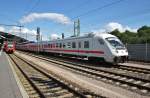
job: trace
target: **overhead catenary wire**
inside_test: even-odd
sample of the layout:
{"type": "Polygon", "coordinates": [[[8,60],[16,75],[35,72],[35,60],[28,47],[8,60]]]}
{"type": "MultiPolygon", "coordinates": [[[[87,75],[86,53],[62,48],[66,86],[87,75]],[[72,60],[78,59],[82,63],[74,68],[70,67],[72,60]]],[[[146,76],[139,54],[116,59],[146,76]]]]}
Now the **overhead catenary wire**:
{"type": "Polygon", "coordinates": [[[22,25],[18,25],[10,24],[0,24],[0,25],[5,26],[11,26],[20,27],[24,27],[22,25]]]}
{"type": "MultiPolygon", "coordinates": [[[[11,21],[19,25],[14,25],[16,24],[13,25],[1,24],[0,25],[7,26],[12,26],[21,27],[19,26],[23,27],[24,26],[20,26],[22,25],[17,21],[11,18],[4,14],[0,14],[0,15],[5,17],[6,19],[7,17],[7,20],[11,21]]],[[[41,0],[37,0],[37,2],[24,14],[27,15],[29,13],[31,13],[39,3],[40,1],[41,0]]]]}
{"type": "Polygon", "coordinates": [[[102,10],[104,8],[109,7],[113,5],[117,4],[125,0],[118,0],[113,2],[112,2],[99,7],[88,11],[79,15],[72,18],[72,19],[76,19],[80,17],[82,17],[88,14],[90,14],[97,11],[102,10]]]}
{"type": "Polygon", "coordinates": [[[95,12],[103,9],[111,6],[119,3],[123,1],[126,1],[124,0],[116,0],[118,1],[114,1],[99,7],[88,11],[79,15],[72,18],[72,20],[76,19],[80,19],[79,18],[87,15],[95,12]]]}
{"type": "MultiPolygon", "coordinates": [[[[25,12],[22,16],[25,16],[32,12],[37,6],[40,2],[40,0],[37,0],[32,7],[25,12]]],[[[19,21],[19,23],[20,23],[20,22],[19,21]]]]}
{"type": "Polygon", "coordinates": [[[0,16],[5,17],[4,19],[5,19],[14,23],[19,24],[17,21],[12,18],[11,18],[4,14],[0,14],[0,16]]]}
{"type": "MultiPolygon", "coordinates": [[[[116,17],[119,17],[115,19],[127,19],[133,17],[131,18],[135,17],[142,16],[140,15],[150,14],[150,13],[149,9],[150,11],[149,7],[148,9],[144,9],[140,11],[135,10],[137,11],[131,13],[127,15],[124,15],[120,16],[120,15],[116,17]]],[[[94,25],[93,23],[94,26],[95,27],[91,29],[98,28],[100,27],[97,27],[101,24],[99,24],[94,25]]],[[[84,23],[84,25],[87,25],[87,23],[84,23]]],[[[97,21],[99,20],[94,20],[97,21]]]]}
{"type": "Polygon", "coordinates": [[[89,2],[90,1],[92,0],[85,0],[87,1],[83,2],[76,6],[65,12],[70,13],[84,6],[85,4],[86,6],[89,2]]]}
{"type": "Polygon", "coordinates": [[[35,2],[33,6],[26,12],[24,16],[32,12],[37,6],[40,2],[40,0],[37,0],[37,2],[35,2]]]}
{"type": "MultiPolygon", "coordinates": [[[[27,15],[29,13],[31,13],[39,3],[40,1],[41,0],[37,0],[37,2],[24,14],[27,15]]],[[[21,25],[19,22],[13,19],[8,17],[8,16],[4,14],[0,14],[0,15],[5,17],[6,19],[7,17],[7,20],[11,21],[17,24],[21,25]]]]}
{"type": "MultiPolygon", "coordinates": [[[[81,17],[96,11],[99,10],[100,10],[107,7],[117,4],[125,0],[118,0],[113,2],[112,2],[99,7],[95,9],[90,10],[80,15],[74,17],[70,20],[75,21],[73,20],[78,18],[78,20],[80,16],[81,17]]],[[[84,3],[83,4],[81,5],[77,5],[79,6],[75,8],[80,8],[82,7],[82,6],[84,3]]],[[[87,0],[85,3],[87,3],[91,0],[87,0]]],[[[74,8],[73,8],[68,11],[68,12],[73,10],[74,8]]]]}
{"type": "MultiPolygon", "coordinates": [[[[27,15],[33,11],[37,6],[39,4],[40,0],[37,0],[34,4],[27,12],[22,15],[23,16],[27,15]]],[[[21,28],[25,28],[24,27],[21,23],[19,27],[20,27],[19,31],[20,30],[21,33],[21,28]]],[[[20,23],[20,22],[19,21],[19,23],[20,23]]],[[[25,24],[24,23],[24,25],[25,25],[25,24]]]]}
{"type": "MultiPolygon", "coordinates": [[[[0,25],[5,26],[10,26],[21,27],[19,28],[24,27],[21,23],[20,25],[20,22],[8,17],[8,16],[4,14],[0,14],[0,15],[6,17],[4,18],[8,18],[6,19],[13,22],[16,24],[7,24],[3,23],[5,24],[0,24],[0,25]]],[[[35,7],[39,4],[40,0],[36,0],[38,1],[30,8],[32,9],[29,9],[27,13],[24,14],[27,15],[27,14],[32,12],[35,7]]]]}

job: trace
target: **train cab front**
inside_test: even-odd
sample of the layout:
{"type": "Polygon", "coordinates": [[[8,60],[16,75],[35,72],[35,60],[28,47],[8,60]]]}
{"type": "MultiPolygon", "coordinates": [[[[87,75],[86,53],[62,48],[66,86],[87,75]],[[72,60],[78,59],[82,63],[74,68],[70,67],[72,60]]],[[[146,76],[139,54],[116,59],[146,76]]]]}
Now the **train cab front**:
{"type": "Polygon", "coordinates": [[[10,54],[14,52],[14,49],[12,48],[10,48],[6,50],[6,53],[10,54]]]}
{"type": "Polygon", "coordinates": [[[6,53],[9,53],[10,54],[14,52],[15,48],[14,49],[14,44],[8,44],[6,49],[6,53]]]}
{"type": "Polygon", "coordinates": [[[127,50],[124,46],[120,48],[116,48],[116,54],[115,52],[114,62],[117,63],[126,63],[124,62],[128,61],[128,51],[127,50]]]}
{"type": "Polygon", "coordinates": [[[117,57],[118,56],[114,57],[114,62],[115,64],[120,63],[126,63],[124,62],[128,61],[128,56],[119,56],[117,57]]]}
{"type": "Polygon", "coordinates": [[[106,39],[110,46],[113,57],[113,59],[112,57],[113,61],[115,64],[122,63],[126,62],[128,59],[128,52],[124,44],[116,37],[109,37],[111,38],[106,38],[106,39]]]}

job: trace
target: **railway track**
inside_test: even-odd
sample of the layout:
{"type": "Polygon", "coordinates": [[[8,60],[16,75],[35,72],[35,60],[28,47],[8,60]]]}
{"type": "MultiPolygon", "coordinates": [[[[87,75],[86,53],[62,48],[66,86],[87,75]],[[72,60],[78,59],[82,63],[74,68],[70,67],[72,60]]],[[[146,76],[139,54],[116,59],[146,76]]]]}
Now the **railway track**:
{"type": "MultiPolygon", "coordinates": [[[[135,73],[138,74],[136,73],[143,75],[144,74],[150,76],[150,69],[143,68],[133,67],[134,66],[119,65],[113,66],[109,64],[109,66],[105,64],[102,66],[101,65],[101,69],[103,67],[104,68],[108,67],[112,69],[111,70],[119,69],[120,70],[131,73],[135,73]]],[[[89,64],[90,63],[85,61],[72,58],[61,57],[57,58],[59,57],[51,57],[53,56],[48,57],[41,55],[37,55],[42,57],[46,58],[45,57],[49,59],[53,59],[54,60],[59,61],[70,64],[70,63],[75,65],[80,64],[84,65],[89,66],[95,67],[95,69],[98,68],[99,69],[100,68],[99,64],[95,63],[89,64]],[[77,63],[74,63],[75,62],[77,63]]],[[[26,53],[29,55],[33,55],[33,53],[26,53]]],[[[23,53],[25,52],[20,52],[23,53]]]]}
{"type": "Polygon", "coordinates": [[[48,57],[48,58],[63,62],[67,63],[71,63],[75,65],[79,64],[80,65],[92,66],[93,67],[96,69],[107,68],[108,70],[108,68],[112,70],[119,70],[129,73],[133,73],[138,74],[136,73],[143,75],[143,74],[146,75],[150,76],[150,69],[142,68],[135,67],[131,66],[121,65],[114,65],[103,63],[102,62],[102,67],[98,62],[94,63],[96,62],[90,62],[90,63],[87,61],[81,60],[83,61],[79,60],[74,59],[76,58],[70,58],[72,59],[63,57],[62,58],[48,57]],[[77,63],[74,63],[75,62],[77,63]]]}
{"type": "MultiPolygon", "coordinates": [[[[103,69],[112,70],[117,72],[120,73],[120,72],[126,74],[135,76],[141,78],[150,80],[150,69],[140,68],[131,66],[121,65],[113,66],[109,64],[109,65],[104,64],[100,65],[96,63],[90,63],[86,61],[82,60],[80,60],[72,58],[68,58],[62,57],[63,58],[53,57],[52,56],[48,57],[42,55],[38,55],[38,56],[50,59],[57,61],[58,61],[70,64],[77,65],[84,65],[90,67],[92,66],[92,68],[97,69],[103,69]],[[75,62],[77,63],[74,63],[75,62]]],[[[26,53],[29,55],[33,56],[32,55],[34,54],[28,53],[30,54],[26,53]]]]}
{"type": "Polygon", "coordinates": [[[9,56],[15,65],[16,66],[15,68],[19,74],[19,77],[22,82],[22,83],[26,90],[29,95],[29,97],[38,98],[57,98],[55,97],[64,98],[80,98],[97,97],[104,98],[104,97],[92,94],[89,93],[91,92],[87,92],[85,91],[80,89],[76,89],[68,83],[61,80],[54,76],[49,74],[40,68],[39,68],[32,63],[27,61],[24,59],[18,56],[10,54],[9,56]]]}
{"type": "MultiPolygon", "coordinates": [[[[142,68],[135,67],[131,66],[121,65],[117,65],[105,64],[107,63],[103,64],[102,63],[102,67],[98,62],[94,63],[96,62],[90,62],[90,65],[89,62],[85,61],[77,60],[77,62],[82,62],[78,64],[86,65],[94,67],[98,69],[101,67],[102,68],[103,67],[104,68],[108,68],[108,67],[112,69],[112,70],[117,69],[128,72],[137,73],[141,74],[150,75],[150,69],[142,68]]],[[[70,58],[66,58],[62,57],[62,61],[60,58],[59,61],[66,62],[66,64],[68,60],[72,63],[74,63],[76,60],[73,58],[72,57],[70,61],[70,58]],[[64,61],[65,58],[66,61],[64,61]]],[[[53,58],[56,60],[58,60],[58,58],[51,57],[50,59],[53,58]]],[[[76,62],[75,64],[77,64],[76,62]]]]}
{"type": "Polygon", "coordinates": [[[119,66],[118,66],[115,68],[120,69],[130,71],[137,73],[146,74],[150,74],[150,69],[141,68],[130,66],[121,65],[119,66]]]}
{"type": "Polygon", "coordinates": [[[81,64],[77,64],[70,62],[63,61],[49,58],[45,58],[37,56],[34,55],[34,57],[47,61],[51,63],[54,63],[60,66],[62,66],[67,68],[77,73],[79,73],[83,75],[87,76],[91,78],[113,84],[114,85],[116,85],[132,91],[135,92],[139,93],[140,94],[150,96],[150,79],[141,78],[134,76],[128,75],[121,71],[116,72],[105,69],[98,69],[92,66],[83,65],[81,64]]]}

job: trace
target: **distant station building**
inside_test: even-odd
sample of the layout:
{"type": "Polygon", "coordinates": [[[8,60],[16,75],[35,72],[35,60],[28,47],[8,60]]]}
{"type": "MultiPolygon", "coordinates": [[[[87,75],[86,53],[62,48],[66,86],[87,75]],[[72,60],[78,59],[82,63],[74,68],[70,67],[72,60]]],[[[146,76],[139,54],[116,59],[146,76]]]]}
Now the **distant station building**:
{"type": "Polygon", "coordinates": [[[0,45],[1,43],[2,45],[5,40],[14,41],[17,43],[19,43],[29,41],[25,39],[15,35],[13,35],[9,33],[4,32],[0,32],[0,45]]]}
{"type": "Polygon", "coordinates": [[[0,50],[4,42],[5,41],[13,41],[17,43],[20,43],[28,41],[28,40],[25,39],[15,35],[9,34],[11,33],[1,32],[0,30],[0,50]]]}

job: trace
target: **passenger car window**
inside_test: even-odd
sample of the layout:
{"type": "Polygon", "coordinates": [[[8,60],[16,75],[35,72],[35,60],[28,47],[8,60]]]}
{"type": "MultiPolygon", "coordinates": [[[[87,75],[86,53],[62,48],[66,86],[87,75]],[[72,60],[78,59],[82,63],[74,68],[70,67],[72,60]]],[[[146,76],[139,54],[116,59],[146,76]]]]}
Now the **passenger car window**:
{"type": "Polygon", "coordinates": [[[69,48],[71,48],[71,43],[69,41],[67,44],[68,49],[69,48]]]}
{"type": "Polygon", "coordinates": [[[99,43],[102,45],[104,45],[104,43],[103,39],[98,39],[99,43]]]}
{"type": "Polygon", "coordinates": [[[52,44],[51,43],[50,48],[52,48],[52,44]]]}
{"type": "Polygon", "coordinates": [[[49,49],[50,48],[50,44],[48,44],[49,49]]]}
{"type": "Polygon", "coordinates": [[[58,48],[59,44],[60,43],[56,43],[56,48],[58,48]]]}
{"type": "Polygon", "coordinates": [[[72,42],[72,48],[76,48],[76,43],[74,42],[72,42]]]}
{"type": "Polygon", "coordinates": [[[78,42],[78,47],[81,48],[81,42],[78,42]]]}
{"type": "Polygon", "coordinates": [[[62,43],[60,43],[59,46],[59,48],[62,48],[62,43]]]}
{"type": "Polygon", "coordinates": [[[65,43],[63,43],[63,48],[65,48],[65,43]]]}
{"type": "Polygon", "coordinates": [[[84,41],[84,48],[89,48],[89,41],[84,41]]]}

